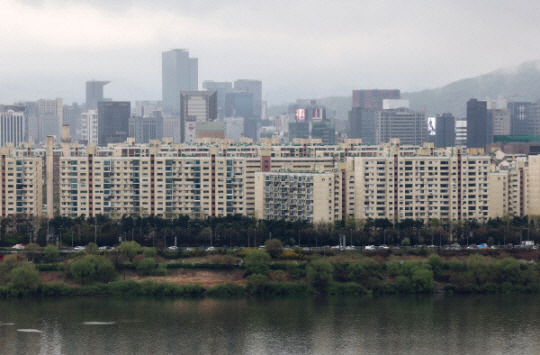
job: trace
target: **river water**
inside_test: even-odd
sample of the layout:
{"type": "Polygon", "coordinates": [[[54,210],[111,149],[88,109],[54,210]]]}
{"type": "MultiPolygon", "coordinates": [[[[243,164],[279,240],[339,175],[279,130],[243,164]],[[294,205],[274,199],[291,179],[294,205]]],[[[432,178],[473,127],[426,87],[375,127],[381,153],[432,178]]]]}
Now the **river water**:
{"type": "Polygon", "coordinates": [[[0,300],[0,354],[273,354],[540,354],[540,296],[510,295],[506,296],[436,296],[337,298],[297,298],[216,300],[212,299],[185,300],[125,299],[110,297],[39,300],[0,300]]]}

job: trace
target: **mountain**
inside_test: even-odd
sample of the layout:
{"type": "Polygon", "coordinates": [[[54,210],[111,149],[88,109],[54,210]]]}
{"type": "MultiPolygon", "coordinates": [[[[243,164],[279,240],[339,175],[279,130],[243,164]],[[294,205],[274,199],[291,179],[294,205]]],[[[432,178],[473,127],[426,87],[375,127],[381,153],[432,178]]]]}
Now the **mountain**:
{"type": "Polygon", "coordinates": [[[418,92],[402,93],[402,97],[409,99],[411,108],[417,110],[426,110],[427,114],[432,115],[445,112],[449,112],[459,116],[465,116],[466,110],[466,103],[470,98],[487,99],[522,99],[532,101],[537,101],[540,97],[540,62],[536,61],[530,61],[510,69],[500,69],[477,77],[459,80],[449,84],[440,88],[424,90],[418,92]]]}
{"type": "MultiPolygon", "coordinates": [[[[500,69],[480,76],[459,80],[439,88],[422,90],[417,92],[402,93],[402,98],[410,99],[410,108],[421,111],[425,110],[427,115],[432,115],[449,112],[459,117],[465,116],[466,103],[470,98],[485,99],[516,99],[534,101],[540,99],[540,61],[530,61],[513,68],[500,69]]],[[[336,96],[317,99],[318,103],[325,105],[328,109],[336,111],[336,119],[347,119],[352,101],[351,96],[336,96]]],[[[276,115],[287,111],[287,105],[270,106],[267,112],[271,115],[276,115]]]]}

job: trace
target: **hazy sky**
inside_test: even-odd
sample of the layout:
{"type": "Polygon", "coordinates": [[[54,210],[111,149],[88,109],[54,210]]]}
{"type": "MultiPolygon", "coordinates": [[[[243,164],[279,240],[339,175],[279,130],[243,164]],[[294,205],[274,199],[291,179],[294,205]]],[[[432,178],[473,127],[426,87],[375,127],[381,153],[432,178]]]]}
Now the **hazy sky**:
{"type": "Polygon", "coordinates": [[[397,88],[408,91],[441,86],[452,81],[540,58],[540,20],[540,1],[402,1],[307,1],[121,1],[117,0],[75,1],[22,1],[0,0],[0,103],[10,103],[15,100],[63,97],[67,102],[84,100],[84,81],[91,79],[113,81],[106,88],[106,96],[119,100],[161,99],[161,52],[173,48],[187,48],[199,61],[199,81],[207,80],[232,81],[239,78],[263,80],[263,96],[271,103],[289,102],[298,98],[350,95],[351,89],[372,88],[397,88]]]}

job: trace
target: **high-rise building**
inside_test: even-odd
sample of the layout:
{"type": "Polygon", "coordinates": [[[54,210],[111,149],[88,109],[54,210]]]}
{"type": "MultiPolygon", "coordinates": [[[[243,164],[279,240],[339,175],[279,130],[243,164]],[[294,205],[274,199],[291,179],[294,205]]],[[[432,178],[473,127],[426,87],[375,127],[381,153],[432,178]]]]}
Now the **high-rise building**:
{"type": "Polygon", "coordinates": [[[517,136],[522,136],[531,135],[530,130],[530,110],[531,102],[523,101],[515,101],[511,100],[507,102],[507,107],[510,113],[511,127],[511,134],[517,136]]]}
{"type": "Polygon", "coordinates": [[[255,117],[254,104],[254,100],[253,93],[247,92],[229,92],[225,94],[225,104],[224,117],[234,117],[253,118],[255,117]]]}
{"type": "Polygon", "coordinates": [[[94,110],[98,108],[98,102],[105,101],[104,96],[104,92],[103,87],[111,82],[109,81],[98,81],[92,80],[86,82],[86,110],[94,110]]]}
{"type": "Polygon", "coordinates": [[[136,143],[147,143],[151,140],[161,140],[163,137],[163,117],[160,112],[156,112],[156,116],[147,116],[143,117],[139,116],[132,116],[129,120],[129,136],[135,138],[136,143]]]}
{"type": "Polygon", "coordinates": [[[164,112],[176,114],[180,113],[180,91],[198,91],[198,58],[189,58],[189,51],[182,49],[174,49],[162,53],[162,103],[164,112]]]}
{"type": "Polygon", "coordinates": [[[435,130],[436,131],[435,138],[435,147],[440,148],[449,147],[453,147],[455,144],[456,128],[456,121],[454,116],[450,113],[446,113],[439,115],[437,115],[435,121],[436,121],[435,130]]]}
{"type": "Polygon", "coordinates": [[[0,113],[0,146],[4,146],[8,143],[12,143],[14,146],[18,146],[22,142],[27,142],[27,123],[26,116],[24,112],[17,112],[13,110],[7,110],[9,111],[0,113]]]}
{"type": "Polygon", "coordinates": [[[63,125],[69,125],[70,129],[70,136],[76,139],[80,139],[81,119],[81,108],[76,102],[71,105],[64,105],[63,110],[63,125]]]}
{"type": "Polygon", "coordinates": [[[376,128],[375,111],[359,107],[352,107],[351,111],[349,111],[349,129],[348,133],[350,138],[361,138],[363,143],[373,145],[376,141],[376,128]]]}
{"type": "Polygon", "coordinates": [[[197,122],[207,122],[217,120],[217,95],[215,91],[182,91],[180,94],[180,120],[181,142],[191,142],[196,136],[196,126],[197,122]]]}
{"type": "Polygon", "coordinates": [[[376,111],[383,110],[383,100],[388,99],[400,99],[400,90],[395,89],[391,90],[353,90],[352,95],[352,107],[358,107],[370,109],[376,111]]]}
{"type": "Polygon", "coordinates": [[[222,118],[225,117],[224,111],[225,109],[225,102],[226,100],[225,95],[233,90],[233,82],[222,82],[207,80],[202,83],[203,89],[210,91],[216,91],[217,95],[218,118],[222,118]]]}
{"type": "Polygon", "coordinates": [[[467,143],[467,121],[465,117],[460,117],[462,118],[456,118],[455,125],[456,123],[455,130],[455,145],[459,147],[466,147],[467,143]]]}
{"type": "Polygon", "coordinates": [[[493,141],[493,132],[491,120],[491,116],[487,109],[487,101],[479,101],[476,99],[470,99],[467,103],[467,148],[481,148],[485,149],[487,144],[491,144],[493,141]]]}
{"type": "Polygon", "coordinates": [[[401,144],[408,145],[421,145],[428,140],[427,123],[426,118],[424,113],[410,110],[406,108],[382,110],[375,112],[376,130],[376,144],[380,144],[389,141],[393,138],[400,138],[401,144]]]}
{"type": "Polygon", "coordinates": [[[81,133],[80,131],[81,140],[87,144],[91,143],[98,144],[98,110],[90,110],[81,114],[81,120],[81,133]]]}
{"type": "Polygon", "coordinates": [[[506,109],[491,109],[490,111],[492,119],[493,131],[493,135],[511,135],[512,122],[511,121],[511,114],[510,110],[506,109]]]}
{"type": "Polygon", "coordinates": [[[131,113],[130,102],[110,101],[98,102],[98,145],[105,146],[110,143],[116,143],[123,142],[127,139],[129,131],[129,118],[131,113]]]}
{"type": "Polygon", "coordinates": [[[241,91],[248,92],[253,94],[253,117],[261,120],[262,108],[262,82],[259,80],[239,79],[234,82],[234,89],[237,91],[241,91]]]}

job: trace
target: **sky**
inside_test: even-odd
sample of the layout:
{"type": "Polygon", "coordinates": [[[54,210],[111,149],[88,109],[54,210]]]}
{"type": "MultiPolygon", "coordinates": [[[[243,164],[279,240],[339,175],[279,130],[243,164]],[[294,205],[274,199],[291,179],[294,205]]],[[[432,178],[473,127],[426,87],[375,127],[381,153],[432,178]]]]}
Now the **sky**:
{"type": "Polygon", "coordinates": [[[183,48],[199,59],[199,80],[233,81],[237,79],[258,79],[263,81],[263,98],[271,104],[287,103],[297,99],[350,95],[352,89],[393,88],[410,91],[439,87],[453,81],[486,73],[501,68],[509,68],[526,61],[540,59],[540,20],[540,1],[464,1],[460,0],[446,1],[357,1],[291,1],[244,1],[92,0],[88,1],[30,0],[24,1],[0,0],[0,103],[61,97],[67,102],[84,102],[84,82],[91,79],[112,81],[105,89],[105,96],[118,100],[161,100],[161,52],[175,48],[183,48]]]}

